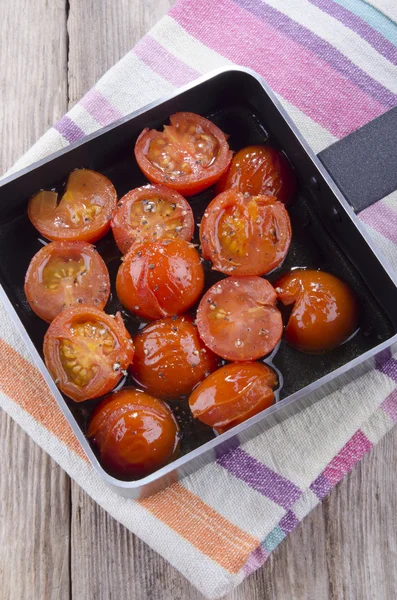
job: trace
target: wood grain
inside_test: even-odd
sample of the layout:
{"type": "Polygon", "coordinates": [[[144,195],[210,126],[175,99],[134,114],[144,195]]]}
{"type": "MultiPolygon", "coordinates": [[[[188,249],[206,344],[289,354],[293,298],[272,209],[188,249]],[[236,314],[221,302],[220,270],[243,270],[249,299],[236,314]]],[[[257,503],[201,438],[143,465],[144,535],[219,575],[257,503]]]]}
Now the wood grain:
{"type": "MultiPolygon", "coordinates": [[[[0,600],[25,600],[70,599],[69,559],[70,555],[70,484],[68,476],[4,413],[0,412],[0,600]]],[[[5,172],[67,109],[66,28],[64,0],[4,1],[0,3],[0,137],[1,141],[0,162],[0,173],[5,172]]]]}
{"type": "MultiPolygon", "coordinates": [[[[108,515],[59,469],[3,412],[0,419],[0,600],[147,600],[199,600],[203,597],[168,563],[108,515]]],[[[76,102],[115,61],[119,59],[172,4],[173,0],[46,0],[3,0],[0,4],[0,127],[2,143],[0,171],[5,171],[65,110],[76,102]]],[[[394,429],[329,496],[277,548],[265,565],[228,596],[227,600],[390,600],[396,598],[397,578],[395,563],[397,552],[397,495],[394,482],[394,466],[397,461],[397,429],[394,429]]]]}
{"type": "Polygon", "coordinates": [[[69,44],[68,76],[69,80],[69,100],[71,106],[83,96],[110,67],[129,51],[144,34],[171,8],[176,0],[100,0],[70,0],[70,6],[68,22],[69,44]]]}
{"type": "Polygon", "coordinates": [[[69,575],[70,555],[70,480],[51,458],[40,449],[6,414],[2,413],[0,417],[0,594],[1,600],[70,600],[70,579],[69,575]]]}
{"type": "Polygon", "coordinates": [[[0,123],[1,133],[0,174],[5,171],[55,122],[60,118],[67,108],[67,67],[66,63],[67,47],[65,0],[33,0],[0,0],[0,123]]]}

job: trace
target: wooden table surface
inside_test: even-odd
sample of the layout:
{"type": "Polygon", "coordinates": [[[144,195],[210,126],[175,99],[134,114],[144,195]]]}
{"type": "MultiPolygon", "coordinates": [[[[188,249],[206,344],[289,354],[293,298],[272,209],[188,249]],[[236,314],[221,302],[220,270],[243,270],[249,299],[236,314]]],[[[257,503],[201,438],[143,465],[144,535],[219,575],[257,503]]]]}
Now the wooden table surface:
{"type": "MultiPolygon", "coordinates": [[[[142,600],[199,599],[203,598],[175,569],[97,506],[4,412],[0,414],[0,600],[142,600]]],[[[0,124],[1,136],[0,171],[4,172],[18,158],[95,83],[98,78],[139,40],[142,36],[173,4],[172,0],[0,0],[0,124]]],[[[280,545],[264,566],[245,581],[227,600],[337,600],[395,599],[397,595],[397,494],[395,482],[395,467],[397,463],[397,427],[385,438],[280,545]]]]}

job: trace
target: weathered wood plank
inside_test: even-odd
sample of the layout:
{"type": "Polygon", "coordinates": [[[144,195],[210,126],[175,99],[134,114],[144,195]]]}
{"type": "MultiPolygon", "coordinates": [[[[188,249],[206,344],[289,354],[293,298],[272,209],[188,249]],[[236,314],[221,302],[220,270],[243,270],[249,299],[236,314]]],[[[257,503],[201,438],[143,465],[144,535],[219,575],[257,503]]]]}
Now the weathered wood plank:
{"type": "MultiPolygon", "coordinates": [[[[69,478],[6,414],[0,411],[0,600],[67,600],[69,596],[69,565],[70,491],[69,478]]],[[[7,1],[0,2],[0,137],[1,141],[0,172],[5,172],[64,112],[67,106],[66,81],[66,16],[64,0],[37,0],[33,3],[27,0],[7,1]]]]}
{"type": "Polygon", "coordinates": [[[77,102],[115,62],[125,55],[146,32],[152,26],[171,8],[176,0],[103,0],[99,2],[95,0],[70,0],[70,6],[68,22],[69,42],[69,94],[70,106],[77,102]]]}
{"type": "Polygon", "coordinates": [[[0,5],[0,128],[1,134],[0,173],[6,171],[54,122],[60,118],[67,108],[67,80],[66,59],[67,49],[65,0],[36,0],[32,3],[28,0],[1,0],[0,5]]]}
{"type": "Polygon", "coordinates": [[[9,416],[2,412],[0,419],[0,600],[69,600],[70,596],[69,562],[70,558],[70,486],[68,477],[15,423],[9,416]]]}

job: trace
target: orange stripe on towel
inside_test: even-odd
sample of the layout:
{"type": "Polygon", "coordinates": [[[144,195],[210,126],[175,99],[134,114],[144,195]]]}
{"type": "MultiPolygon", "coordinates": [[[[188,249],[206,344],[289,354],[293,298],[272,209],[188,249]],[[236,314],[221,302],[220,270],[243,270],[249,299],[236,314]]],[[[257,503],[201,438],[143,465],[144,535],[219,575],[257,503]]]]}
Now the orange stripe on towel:
{"type": "Polygon", "coordinates": [[[0,385],[0,390],[25,410],[44,427],[53,434],[71,450],[75,452],[79,457],[88,460],[80,444],[52,394],[48,388],[40,372],[28,361],[21,356],[17,351],[0,338],[0,362],[1,366],[0,385]]]}
{"type": "Polygon", "coordinates": [[[154,496],[140,500],[140,504],[180,535],[186,539],[204,554],[214,560],[226,570],[232,573],[237,573],[247,560],[252,551],[258,546],[259,541],[229,521],[205,503],[197,496],[188,490],[180,483],[175,483],[170,487],[154,496]]]}

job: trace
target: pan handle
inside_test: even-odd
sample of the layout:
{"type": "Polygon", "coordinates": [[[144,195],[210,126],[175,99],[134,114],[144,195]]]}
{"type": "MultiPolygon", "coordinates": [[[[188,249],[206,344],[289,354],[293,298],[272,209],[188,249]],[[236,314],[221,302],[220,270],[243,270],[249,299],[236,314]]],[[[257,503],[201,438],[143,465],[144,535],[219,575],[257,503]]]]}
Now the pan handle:
{"type": "Polygon", "coordinates": [[[397,189],[397,106],[364,126],[338,141],[319,153],[318,156],[328,171],[356,212],[360,211],[388,195],[397,189]]]}

